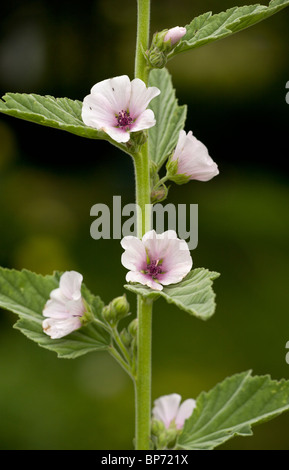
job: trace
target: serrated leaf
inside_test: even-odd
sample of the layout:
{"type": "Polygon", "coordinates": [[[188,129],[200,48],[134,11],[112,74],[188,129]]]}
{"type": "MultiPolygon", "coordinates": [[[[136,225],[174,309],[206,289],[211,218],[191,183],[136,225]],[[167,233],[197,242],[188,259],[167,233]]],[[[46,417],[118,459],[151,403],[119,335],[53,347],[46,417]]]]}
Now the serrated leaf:
{"type": "Polygon", "coordinates": [[[171,77],[167,69],[153,69],[149,76],[149,86],[155,86],[161,90],[160,96],[151,102],[150,107],[154,112],[156,121],[156,125],[149,129],[149,153],[152,160],[156,165],[158,170],[163,165],[167,158],[176,146],[178,139],[180,130],[184,128],[187,111],[187,107],[178,105],[173,86],[171,77]]]}
{"type": "Polygon", "coordinates": [[[125,152],[129,153],[125,145],[118,143],[109,137],[106,133],[87,126],[84,123],[81,116],[82,106],[82,102],[77,100],[72,100],[68,98],[55,98],[52,96],[44,96],[33,94],[6,93],[0,101],[0,112],[21,119],[45,126],[63,130],[82,137],[93,139],[102,139],[108,141],[125,152]]]}
{"type": "Polygon", "coordinates": [[[215,308],[215,294],[212,288],[213,280],[220,276],[215,272],[211,272],[203,268],[198,268],[191,271],[184,280],[179,283],[166,286],[165,285],[162,291],[153,290],[140,284],[130,284],[123,286],[128,290],[149,299],[155,300],[160,297],[163,297],[168,303],[172,303],[182,310],[203,320],[207,320],[214,314],[215,308]]]}
{"type": "Polygon", "coordinates": [[[289,5],[289,0],[271,0],[268,6],[257,4],[231,8],[224,12],[212,15],[212,12],[205,13],[198,17],[194,18],[190,24],[186,25],[187,33],[167,58],[170,58],[178,54],[210,43],[223,38],[252,26],[278,12],[289,5]]]}
{"type": "MultiPolygon", "coordinates": [[[[60,339],[52,339],[43,332],[42,325],[43,317],[42,312],[45,304],[49,297],[52,290],[58,287],[60,274],[56,273],[54,275],[44,276],[33,273],[27,270],[18,271],[0,268],[0,307],[13,312],[19,315],[19,319],[14,326],[29,338],[37,343],[41,346],[57,353],[59,357],[66,358],[74,358],[82,355],[88,352],[107,349],[110,344],[111,337],[104,329],[93,322],[65,337],[60,339]]],[[[91,308],[92,312],[96,319],[100,319],[100,315],[103,307],[103,303],[99,297],[92,295],[84,284],[81,289],[83,297],[91,308]]]]}
{"type": "Polygon", "coordinates": [[[233,376],[226,379],[207,393],[201,393],[197,400],[196,407],[192,415],[185,423],[183,430],[178,439],[176,447],[180,449],[195,450],[211,450],[237,435],[244,436],[252,435],[252,426],[271,419],[279,415],[283,412],[289,410],[289,381],[283,380],[279,382],[271,380],[270,376],[252,376],[250,370],[233,376]]]}

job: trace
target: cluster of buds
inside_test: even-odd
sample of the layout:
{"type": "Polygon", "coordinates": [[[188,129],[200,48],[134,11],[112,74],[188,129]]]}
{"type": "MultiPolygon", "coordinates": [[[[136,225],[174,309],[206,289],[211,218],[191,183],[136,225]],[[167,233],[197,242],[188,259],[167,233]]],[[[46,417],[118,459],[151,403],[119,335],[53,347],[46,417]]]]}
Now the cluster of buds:
{"type": "Polygon", "coordinates": [[[128,302],[125,294],[122,296],[118,297],[114,299],[106,306],[104,308],[102,313],[104,320],[112,326],[115,326],[120,320],[124,318],[130,314],[130,306],[128,302]]]}
{"type": "Polygon", "coordinates": [[[168,54],[173,50],[178,43],[186,33],[186,28],[177,26],[168,30],[166,29],[160,32],[155,33],[153,37],[151,46],[149,50],[145,53],[147,60],[149,64],[152,68],[162,68],[166,65],[167,59],[168,54]]]}

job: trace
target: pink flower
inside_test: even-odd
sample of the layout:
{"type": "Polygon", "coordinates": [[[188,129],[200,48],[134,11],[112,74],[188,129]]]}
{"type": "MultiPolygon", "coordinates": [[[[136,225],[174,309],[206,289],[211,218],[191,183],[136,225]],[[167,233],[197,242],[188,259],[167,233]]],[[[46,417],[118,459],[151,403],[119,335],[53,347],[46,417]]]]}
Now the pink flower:
{"type": "Polygon", "coordinates": [[[153,418],[164,423],[165,427],[168,429],[174,423],[177,429],[182,429],[186,420],[191,416],[196,406],[196,403],[194,399],[187,399],[180,405],[181,400],[181,396],[178,394],[171,394],[158,398],[154,403],[154,407],[152,411],[153,418]]]}
{"type": "Polygon", "coordinates": [[[203,144],[193,136],[192,131],[187,134],[183,129],[179,135],[179,139],[171,161],[177,160],[178,164],[177,174],[183,174],[189,177],[190,180],[208,181],[219,174],[218,166],[209,155],[207,149],[204,144],[203,144]]]}
{"type": "Polygon", "coordinates": [[[192,260],[187,243],[183,240],[178,239],[175,231],[169,230],[159,235],[153,230],[146,233],[141,240],[133,236],[127,236],[122,239],[121,244],[125,251],[122,255],[121,261],[124,267],[130,270],[126,276],[126,282],[137,282],[159,291],[163,289],[163,285],[178,283],[188,274],[192,267],[192,260]]]}
{"type": "Polygon", "coordinates": [[[186,33],[186,28],[176,26],[176,27],[169,29],[166,35],[165,34],[164,42],[171,40],[171,44],[172,46],[176,44],[186,33]]]}
{"type": "Polygon", "coordinates": [[[147,108],[151,100],[160,94],[160,90],[155,87],[151,87],[147,88],[144,82],[137,78],[131,81],[128,76],[124,75],[102,81],[93,86],[91,90],[91,94],[84,98],[82,112],[82,119],[86,125],[103,131],[108,134],[111,138],[117,142],[122,143],[128,142],[130,138],[130,132],[135,132],[150,128],[156,124],[153,111],[147,108]]]}
{"type": "Polygon", "coordinates": [[[43,321],[42,326],[45,333],[53,339],[59,339],[78,329],[82,326],[81,318],[85,312],[84,304],[81,295],[81,286],[83,278],[82,275],[74,271],[70,271],[63,274],[60,279],[59,288],[55,289],[50,293],[50,297],[45,306],[43,311],[43,315],[48,318],[43,321]]]}

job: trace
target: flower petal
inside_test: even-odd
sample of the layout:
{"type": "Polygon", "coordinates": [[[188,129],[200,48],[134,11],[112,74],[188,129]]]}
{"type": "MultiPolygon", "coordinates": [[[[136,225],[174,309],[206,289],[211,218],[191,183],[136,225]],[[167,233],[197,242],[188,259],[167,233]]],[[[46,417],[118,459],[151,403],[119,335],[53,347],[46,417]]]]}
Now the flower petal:
{"type": "Polygon", "coordinates": [[[131,236],[127,236],[122,239],[121,244],[125,251],[122,255],[121,260],[121,264],[128,269],[134,271],[140,271],[145,269],[147,264],[146,260],[147,258],[145,247],[141,241],[137,237],[131,236]]]}
{"type": "Polygon", "coordinates": [[[67,310],[66,303],[64,302],[58,302],[57,300],[51,299],[47,301],[43,311],[43,316],[58,319],[65,319],[70,317],[70,313],[67,310]]]}
{"type": "Polygon", "coordinates": [[[118,114],[121,110],[127,110],[129,103],[131,95],[131,83],[129,78],[126,74],[121,76],[115,77],[108,79],[102,81],[94,85],[91,90],[91,95],[98,95],[100,94],[104,96],[111,107],[114,113],[118,114]]]}
{"type": "Polygon", "coordinates": [[[42,326],[45,333],[53,339],[59,339],[65,336],[78,329],[82,326],[79,317],[71,317],[64,320],[60,320],[53,318],[47,318],[42,322],[42,326]]]}
{"type": "Polygon", "coordinates": [[[152,99],[160,94],[160,90],[156,87],[151,87],[147,88],[144,82],[137,78],[131,81],[131,94],[129,106],[129,111],[134,120],[141,114],[145,111],[148,105],[152,99]]]}
{"type": "Polygon", "coordinates": [[[67,272],[66,272],[61,276],[60,281],[59,287],[62,293],[70,300],[76,300],[80,299],[81,295],[81,285],[83,280],[83,276],[79,273],[75,271],[69,271],[67,272]]]}
{"type": "Polygon", "coordinates": [[[152,411],[153,416],[155,419],[163,422],[166,428],[168,428],[170,424],[176,417],[178,412],[179,406],[182,397],[178,394],[169,394],[171,395],[166,395],[159,398],[154,402],[154,407],[152,411]]]}
{"type": "Polygon", "coordinates": [[[83,101],[82,112],[82,119],[86,126],[95,128],[99,130],[117,125],[117,122],[114,109],[111,104],[107,99],[107,98],[99,93],[94,95],[91,94],[85,97],[83,101]]]}
{"type": "Polygon", "coordinates": [[[193,399],[187,399],[180,406],[176,416],[175,421],[177,429],[182,429],[186,420],[187,419],[191,416],[196,406],[196,401],[193,399]]]}
{"type": "Polygon", "coordinates": [[[136,132],[141,130],[148,129],[152,127],[156,124],[156,122],[153,111],[149,109],[147,109],[141,114],[140,114],[132,126],[131,129],[132,132],[136,132]]]}
{"type": "Polygon", "coordinates": [[[125,143],[129,141],[130,139],[130,133],[124,129],[115,127],[111,127],[109,126],[107,127],[103,127],[102,130],[108,134],[112,139],[119,143],[125,143]]]}

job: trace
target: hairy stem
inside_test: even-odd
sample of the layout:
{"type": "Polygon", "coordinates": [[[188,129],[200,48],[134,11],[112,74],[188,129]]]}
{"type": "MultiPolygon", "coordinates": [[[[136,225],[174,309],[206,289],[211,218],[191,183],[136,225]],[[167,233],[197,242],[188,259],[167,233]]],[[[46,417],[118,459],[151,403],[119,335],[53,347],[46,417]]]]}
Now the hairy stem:
{"type": "Polygon", "coordinates": [[[147,84],[149,69],[146,60],[143,53],[148,49],[149,38],[150,18],[150,0],[137,0],[138,15],[137,24],[137,36],[136,45],[135,68],[135,78],[139,78],[147,84]]]}
{"type": "MultiPolygon", "coordinates": [[[[146,300],[138,295],[138,324],[137,347],[137,376],[135,382],[136,431],[135,439],[137,450],[149,450],[150,440],[151,400],[151,351],[152,321],[152,302],[146,300]]],[[[141,238],[150,228],[151,223],[150,202],[150,174],[148,148],[147,142],[142,147],[139,153],[134,156],[136,188],[136,203],[139,211],[138,216],[138,237],[141,238]]],[[[148,80],[148,69],[143,52],[148,48],[150,17],[150,0],[137,0],[138,16],[137,37],[135,67],[135,78],[139,78],[144,81],[147,86],[148,80]]]]}

